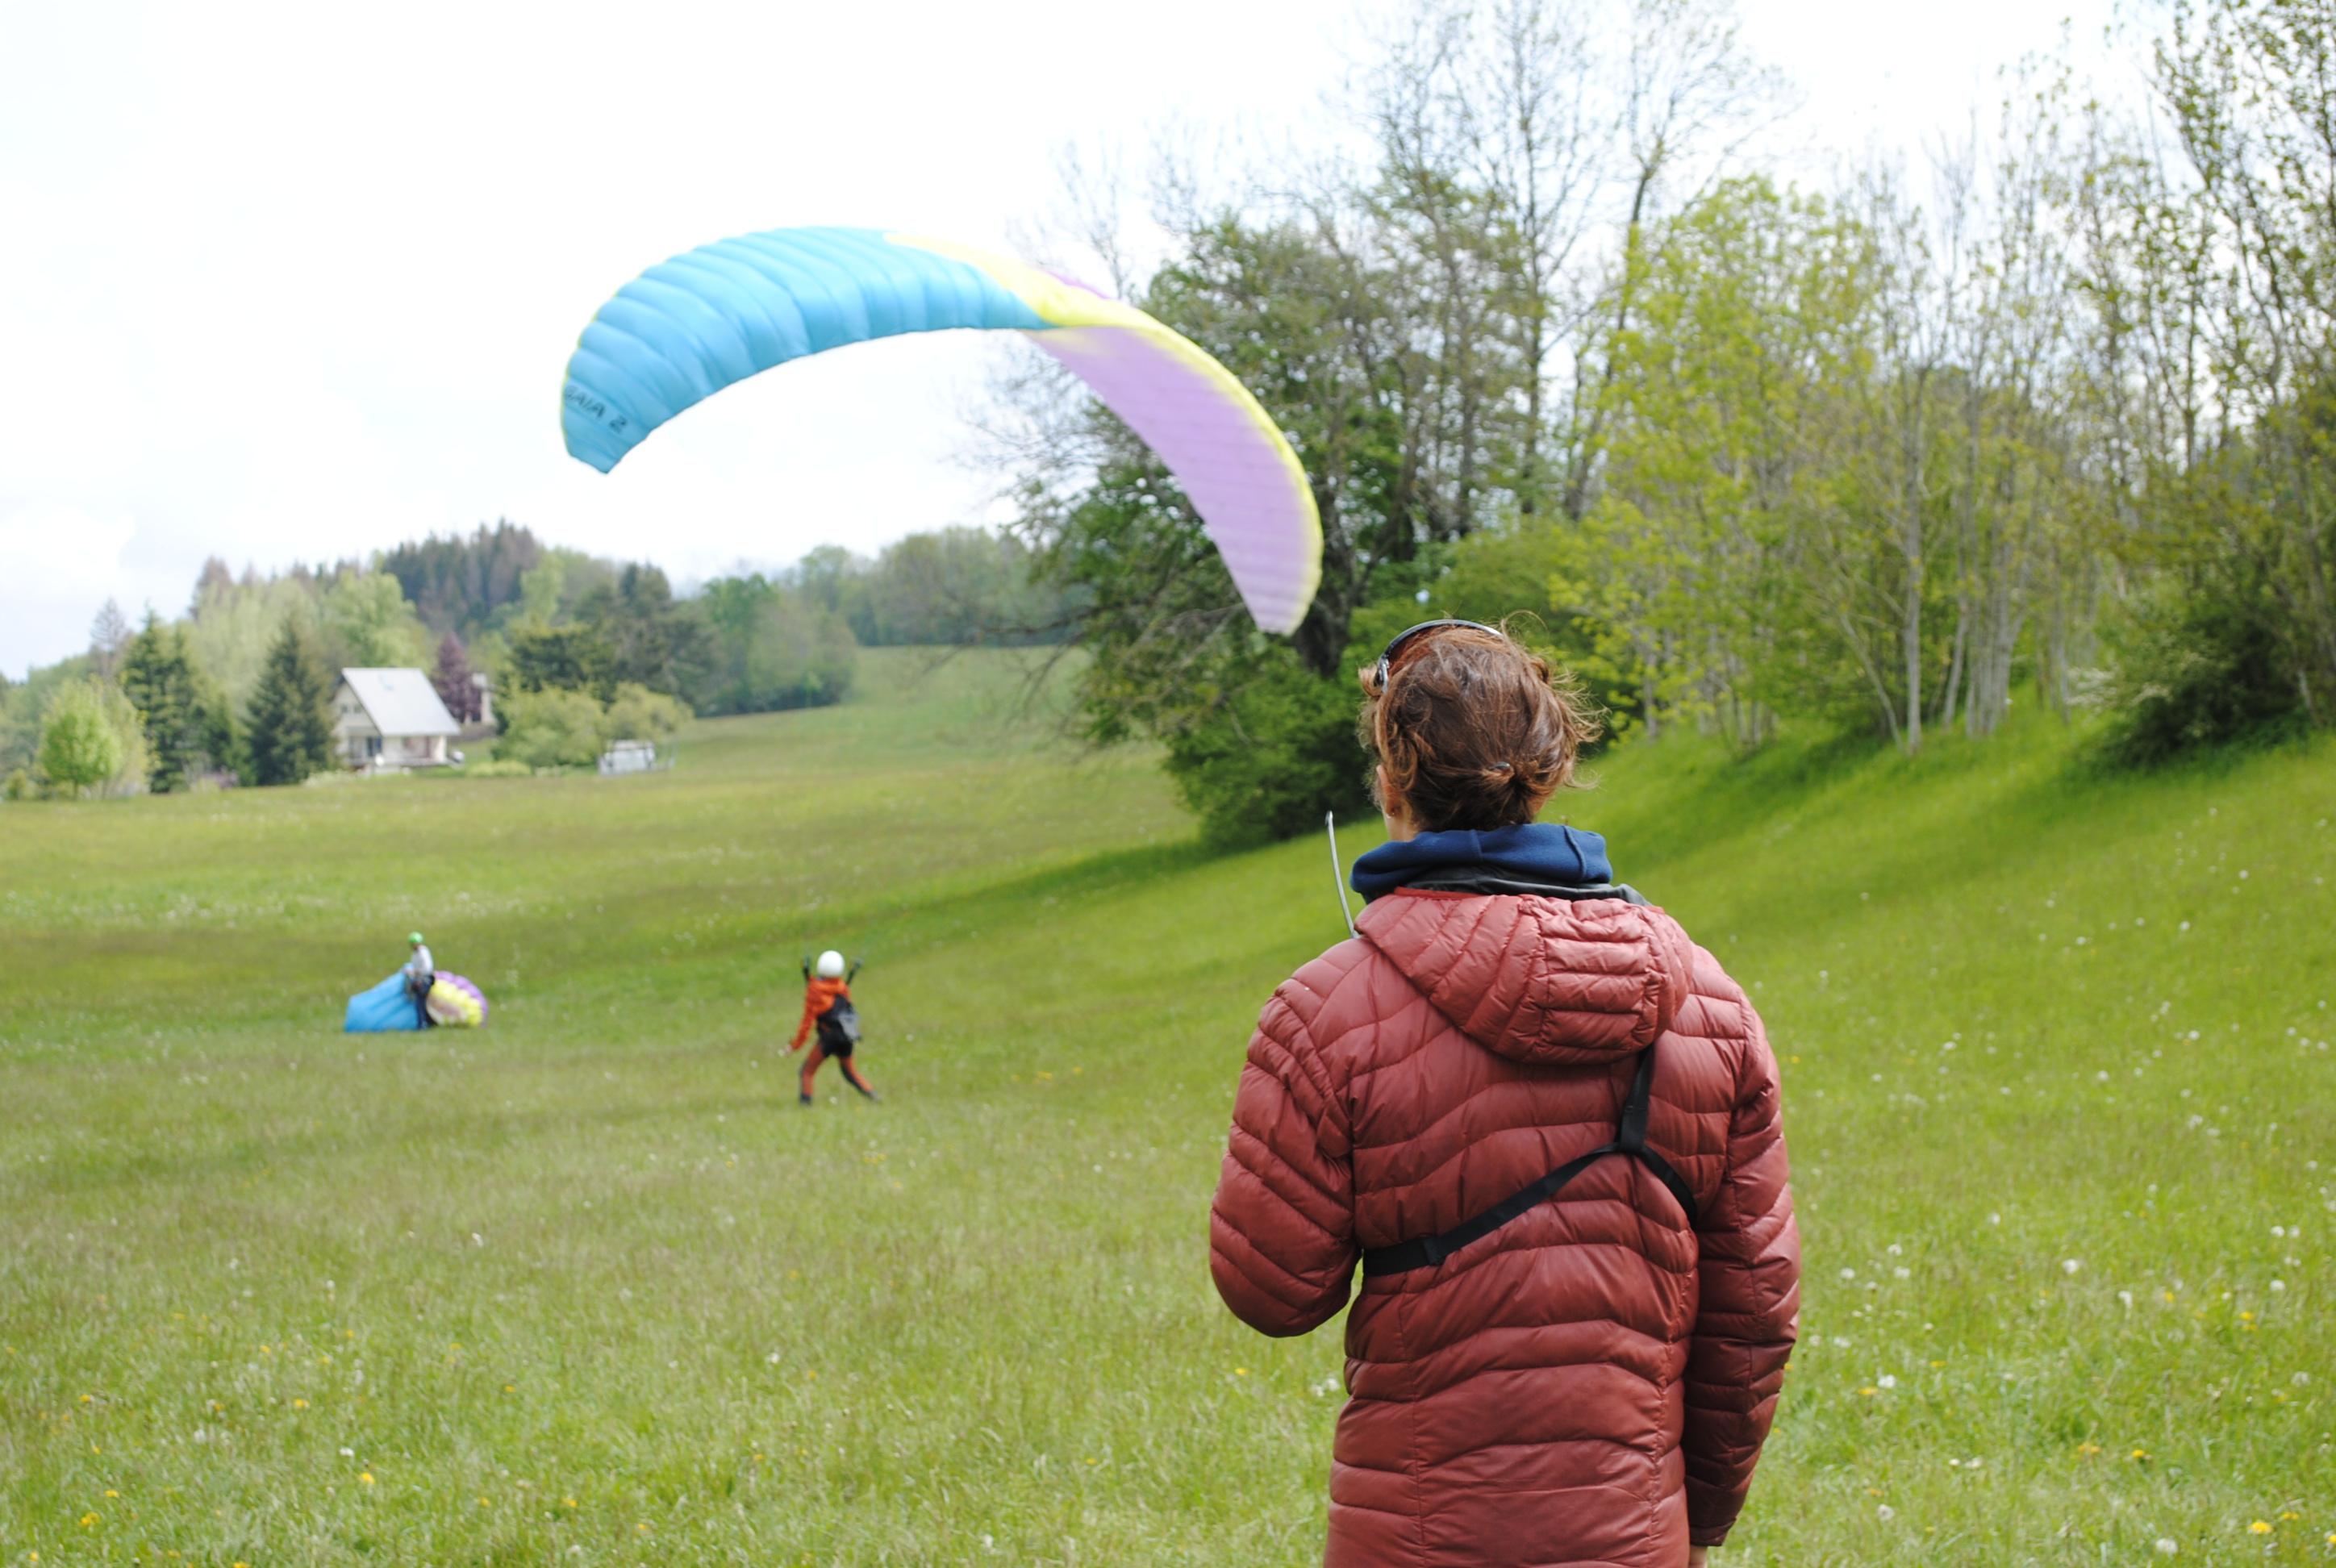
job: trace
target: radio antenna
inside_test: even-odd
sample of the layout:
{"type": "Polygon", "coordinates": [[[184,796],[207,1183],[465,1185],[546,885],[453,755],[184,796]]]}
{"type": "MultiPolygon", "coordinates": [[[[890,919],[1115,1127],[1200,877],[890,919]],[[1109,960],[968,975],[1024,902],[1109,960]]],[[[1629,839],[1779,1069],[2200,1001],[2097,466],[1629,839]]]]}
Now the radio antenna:
{"type": "Polygon", "coordinates": [[[1334,874],[1334,883],[1337,889],[1345,922],[1351,938],[1357,935],[1348,895],[1347,881],[1340,864],[1336,835],[1335,812],[1326,811],[1326,830],[1334,874]]]}

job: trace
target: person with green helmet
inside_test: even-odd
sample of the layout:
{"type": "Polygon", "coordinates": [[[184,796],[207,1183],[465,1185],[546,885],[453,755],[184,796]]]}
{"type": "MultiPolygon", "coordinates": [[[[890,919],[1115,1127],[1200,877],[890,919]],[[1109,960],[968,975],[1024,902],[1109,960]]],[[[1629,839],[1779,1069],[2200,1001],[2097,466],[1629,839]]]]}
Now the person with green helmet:
{"type": "Polygon", "coordinates": [[[435,981],[434,961],[422,934],[416,931],[408,934],[410,955],[404,969],[408,994],[414,1005],[418,1027],[428,1028],[435,1026],[427,1008],[427,998],[435,981]]]}

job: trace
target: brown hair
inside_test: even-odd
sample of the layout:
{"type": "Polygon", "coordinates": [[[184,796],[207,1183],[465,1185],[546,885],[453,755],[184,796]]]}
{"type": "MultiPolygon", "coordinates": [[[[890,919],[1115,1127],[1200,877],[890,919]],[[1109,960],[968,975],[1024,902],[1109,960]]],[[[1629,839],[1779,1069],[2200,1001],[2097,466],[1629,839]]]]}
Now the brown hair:
{"type": "Polygon", "coordinates": [[[1421,830],[1491,829],[1532,822],[1551,795],[1572,782],[1578,751],[1600,735],[1599,716],[1571,677],[1511,638],[1465,627],[1423,635],[1399,652],[1382,692],[1371,691],[1372,671],[1360,673],[1366,695],[1358,727],[1361,739],[1381,764],[1372,792],[1398,795],[1407,813],[1421,830]]]}

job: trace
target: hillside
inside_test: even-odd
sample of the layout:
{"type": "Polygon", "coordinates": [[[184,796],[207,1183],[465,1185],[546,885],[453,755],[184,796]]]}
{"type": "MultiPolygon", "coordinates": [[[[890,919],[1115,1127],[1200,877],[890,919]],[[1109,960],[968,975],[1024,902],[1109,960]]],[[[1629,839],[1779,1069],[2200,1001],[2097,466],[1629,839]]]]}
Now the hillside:
{"type": "MultiPolygon", "coordinates": [[[[0,810],[0,1562],[228,1562],[1306,1563],[1319,1559],[1338,1335],[1268,1343],[1223,1314],[1206,1279],[1203,1219],[1248,1026],[1274,983],[1342,932],[1320,840],[1208,858],[1148,755],[1072,752],[1011,706],[1019,660],[872,652],[854,706],[698,726],[672,773],[622,779],[417,780],[0,810]],[[859,994],[881,1105],[792,1103],[796,954],[826,944],[870,955],[859,994]],[[493,998],[483,1034],[343,1037],[340,999],[391,971],[412,927],[493,998]]],[[[1676,913],[1753,989],[1781,1057],[1809,1270],[1806,1312],[1777,1435],[1726,1562],[2135,1562],[2168,1539],[2186,1561],[2318,1560],[2336,1520],[2329,1439],[2336,1050],[2336,755],[2324,744],[2138,780],[2090,774],[2060,727],[2038,716],[1986,746],[1944,744],[1920,760],[1785,744],[1747,764],[1675,742],[1610,758],[1569,815],[1608,834],[1620,872],[1676,913]]]]}

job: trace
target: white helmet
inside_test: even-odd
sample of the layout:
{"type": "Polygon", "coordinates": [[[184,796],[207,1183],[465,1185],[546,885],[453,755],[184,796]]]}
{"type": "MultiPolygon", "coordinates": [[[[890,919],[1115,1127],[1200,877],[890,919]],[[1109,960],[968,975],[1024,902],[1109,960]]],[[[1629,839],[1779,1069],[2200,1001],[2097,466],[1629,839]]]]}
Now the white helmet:
{"type": "Polygon", "coordinates": [[[845,959],[838,950],[830,950],[820,953],[815,964],[815,972],[819,978],[831,979],[842,978],[845,969],[845,959]]]}

